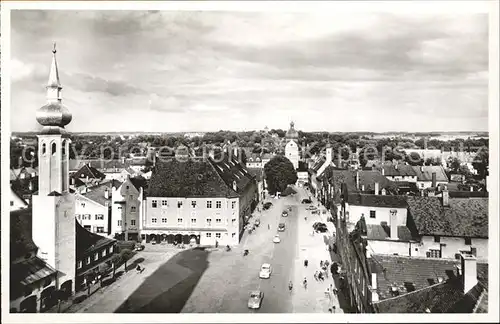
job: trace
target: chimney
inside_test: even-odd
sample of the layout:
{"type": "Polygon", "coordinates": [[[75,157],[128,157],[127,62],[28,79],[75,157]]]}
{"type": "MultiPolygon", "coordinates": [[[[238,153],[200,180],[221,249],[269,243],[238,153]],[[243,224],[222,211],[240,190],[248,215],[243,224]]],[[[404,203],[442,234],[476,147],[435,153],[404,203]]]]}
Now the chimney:
{"type": "Polygon", "coordinates": [[[394,165],[395,170],[398,170],[398,165],[396,162],[394,165]]]}
{"type": "Polygon", "coordinates": [[[238,192],[237,191],[237,186],[236,181],[233,181],[233,186],[232,186],[234,191],[238,192]]]}
{"type": "Polygon", "coordinates": [[[365,185],[361,185],[361,191],[365,191],[365,185]]]}
{"type": "Polygon", "coordinates": [[[471,254],[461,253],[461,259],[462,279],[464,294],[468,293],[477,283],[477,261],[475,257],[471,254]]]}
{"type": "Polygon", "coordinates": [[[433,172],[432,175],[432,182],[431,187],[434,187],[432,188],[436,187],[436,172],[433,172]]]}
{"type": "Polygon", "coordinates": [[[390,213],[390,239],[393,240],[397,240],[398,238],[398,234],[397,215],[397,210],[391,210],[390,213]]]}
{"type": "Polygon", "coordinates": [[[448,186],[444,186],[444,189],[442,193],[442,203],[444,207],[448,207],[449,205],[449,193],[447,187],[448,186]]]}
{"type": "Polygon", "coordinates": [[[379,183],[377,182],[375,182],[375,195],[378,195],[379,193],[379,183]]]}
{"type": "Polygon", "coordinates": [[[357,170],[356,174],[355,178],[356,176],[355,182],[356,180],[356,187],[359,191],[360,187],[359,182],[359,173],[357,170]]]}
{"type": "Polygon", "coordinates": [[[470,186],[470,192],[473,192],[474,190],[473,186],[470,186]]]}
{"type": "Polygon", "coordinates": [[[125,157],[122,157],[121,159],[121,163],[124,164],[125,162],[125,157]]]}
{"type": "Polygon", "coordinates": [[[372,302],[376,302],[379,301],[379,296],[377,292],[377,273],[371,273],[371,284],[372,290],[371,288],[372,298],[372,302]]]}
{"type": "Polygon", "coordinates": [[[109,199],[109,191],[107,187],[104,192],[104,197],[105,199],[109,199]]]}
{"type": "Polygon", "coordinates": [[[381,172],[384,177],[385,175],[385,171],[383,167],[382,168],[381,172]]]}
{"type": "Polygon", "coordinates": [[[384,187],[381,191],[382,196],[383,195],[386,195],[386,190],[384,187]]]}
{"type": "Polygon", "coordinates": [[[234,158],[237,158],[238,156],[238,149],[239,148],[235,147],[233,149],[233,154],[234,158]]]}

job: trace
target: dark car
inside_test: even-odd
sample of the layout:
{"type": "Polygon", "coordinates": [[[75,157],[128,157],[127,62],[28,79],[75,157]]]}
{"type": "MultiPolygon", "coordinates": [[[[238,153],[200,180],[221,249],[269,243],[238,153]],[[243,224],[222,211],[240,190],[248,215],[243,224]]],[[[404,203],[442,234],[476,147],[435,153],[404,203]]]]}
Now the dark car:
{"type": "Polygon", "coordinates": [[[272,204],[271,202],[267,202],[263,205],[263,209],[265,210],[269,209],[272,205],[272,204]]]}
{"type": "Polygon", "coordinates": [[[282,213],[282,217],[287,217],[288,216],[288,212],[287,211],[283,211],[282,213]]]}
{"type": "Polygon", "coordinates": [[[285,223],[279,223],[278,227],[278,231],[282,232],[285,231],[285,223]]]}
{"type": "Polygon", "coordinates": [[[304,204],[309,204],[313,202],[311,200],[306,198],[307,199],[303,199],[302,202],[304,204]]]}

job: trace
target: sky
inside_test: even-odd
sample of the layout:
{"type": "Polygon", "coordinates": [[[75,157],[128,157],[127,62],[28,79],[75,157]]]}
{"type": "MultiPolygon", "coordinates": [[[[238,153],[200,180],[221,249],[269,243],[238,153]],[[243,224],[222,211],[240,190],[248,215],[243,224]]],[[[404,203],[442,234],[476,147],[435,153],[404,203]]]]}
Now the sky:
{"type": "Polygon", "coordinates": [[[31,131],[41,129],[35,119],[35,111],[45,104],[45,88],[51,63],[53,42],[57,42],[57,56],[64,103],[74,116],[67,131],[78,132],[134,131],[165,132],[236,130],[259,130],[265,127],[287,129],[292,119],[299,131],[356,131],[488,131],[488,14],[446,14],[298,12],[136,11],[98,11],[16,10],[11,13],[11,131],[31,131]]]}

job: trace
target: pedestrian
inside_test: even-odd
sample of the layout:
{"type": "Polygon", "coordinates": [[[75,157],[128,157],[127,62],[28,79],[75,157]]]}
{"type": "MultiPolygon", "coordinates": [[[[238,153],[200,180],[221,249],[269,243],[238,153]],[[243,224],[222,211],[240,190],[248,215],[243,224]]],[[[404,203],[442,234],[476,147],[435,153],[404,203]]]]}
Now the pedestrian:
{"type": "Polygon", "coordinates": [[[328,279],[328,270],[327,272],[326,267],[323,271],[326,278],[328,279]]]}
{"type": "Polygon", "coordinates": [[[320,267],[323,268],[323,261],[320,261],[320,267]]]}
{"type": "Polygon", "coordinates": [[[323,275],[321,272],[319,272],[318,277],[319,280],[322,281],[324,280],[323,275]]]}
{"type": "Polygon", "coordinates": [[[333,284],[330,284],[330,291],[334,292],[333,291],[333,284]]]}
{"type": "Polygon", "coordinates": [[[318,272],[317,270],[314,274],[314,278],[317,282],[318,280],[318,272]]]}
{"type": "Polygon", "coordinates": [[[308,265],[308,260],[306,260],[308,259],[304,260],[304,266],[307,267],[308,265]]]}
{"type": "Polygon", "coordinates": [[[337,288],[333,288],[333,290],[332,290],[334,295],[337,296],[338,296],[338,292],[337,288]]]}
{"type": "Polygon", "coordinates": [[[328,260],[325,261],[325,265],[327,268],[330,264],[328,260]]]}
{"type": "Polygon", "coordinates": [[[327,287],[325,291],[325,295],[328,297],[330,297],[330,291],[328,287],[327,287]]]}
{"type": "Polygon", "coordinates": [[[305,276],[303,282],[304,289],[307,289],[307,280],[305,276]]]}
{"type": "Polygon", "coordinates": [[[293,284],[292,281],[290,281],[288,287],[290,292],[291,292],[293,288],[293,284]]]}
{"type": "Polygon", "coordinates": [[[268,230],[270,230],[270,224],[268,224],[268,230]]]}

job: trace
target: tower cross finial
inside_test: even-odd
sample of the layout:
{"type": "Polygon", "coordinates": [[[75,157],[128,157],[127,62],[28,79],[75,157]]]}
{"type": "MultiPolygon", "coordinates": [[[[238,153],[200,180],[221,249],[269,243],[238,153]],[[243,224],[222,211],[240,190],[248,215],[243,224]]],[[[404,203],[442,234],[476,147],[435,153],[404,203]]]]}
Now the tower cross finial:
{"type": "Polygon", "coordinates": [[[56,42],[53,43],[53,49],[52,51],[55,55],[56,51],[56,42]]]}

